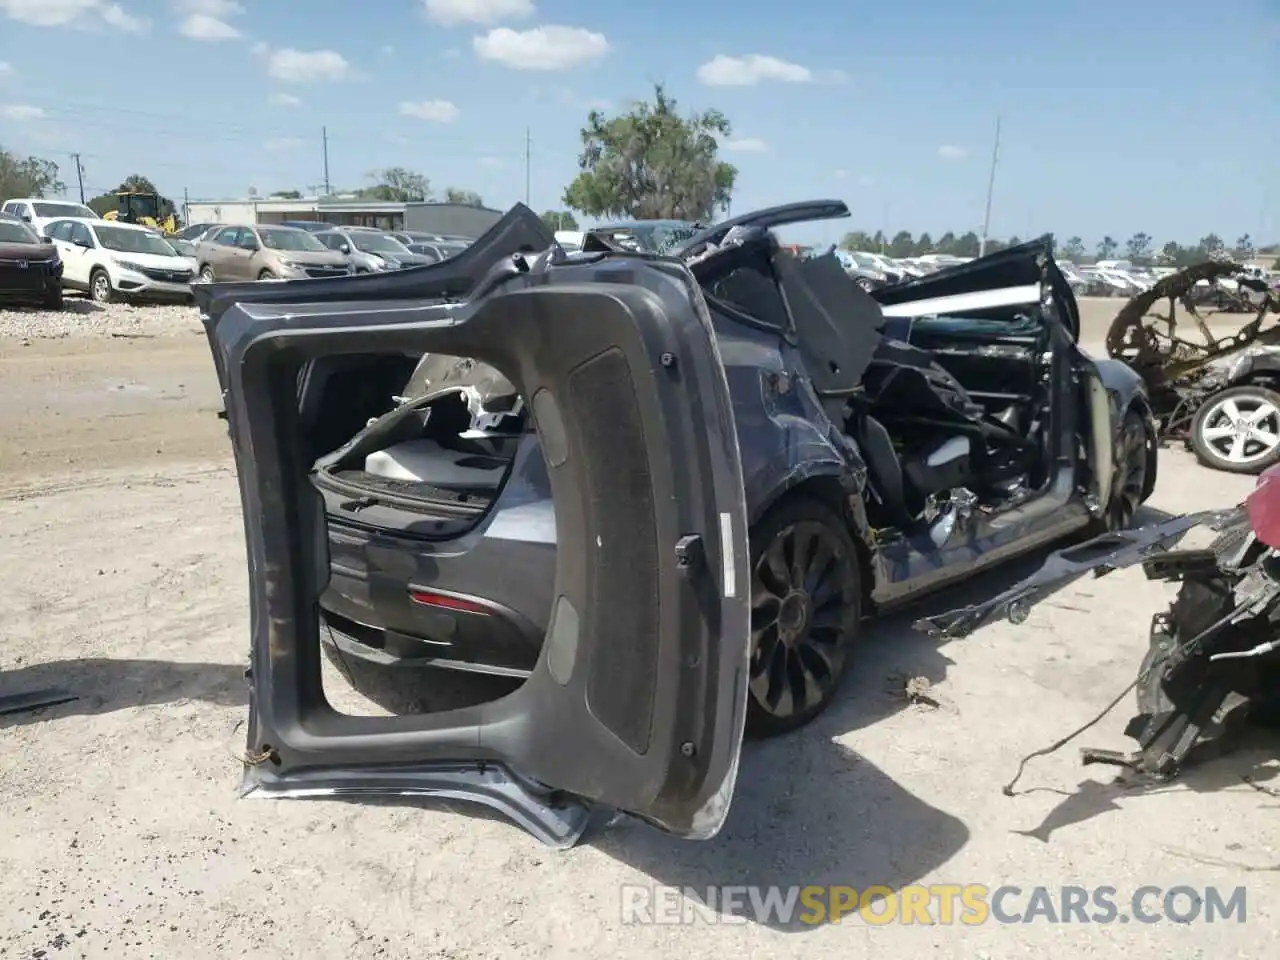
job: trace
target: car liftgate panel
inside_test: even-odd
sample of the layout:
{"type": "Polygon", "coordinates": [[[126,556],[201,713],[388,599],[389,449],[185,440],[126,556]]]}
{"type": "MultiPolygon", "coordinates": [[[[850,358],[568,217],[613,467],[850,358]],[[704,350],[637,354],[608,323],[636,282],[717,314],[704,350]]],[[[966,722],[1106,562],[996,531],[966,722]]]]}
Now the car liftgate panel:
{"type": "Polygon", "coordinates": [[[748,625],[746,513],[731,402],[706,310],[692,277],[679,265],[608,258],[591,263],[544,262],[531,271],[506,264],[472,302],[454,306],[245,304],[226,307],[206,321],[226,399],[241,486],[251,578],[252,696],[245,791],[291,795],[432,795],[470,798],[502,809],[550,843],[571,844],[580,834],[590,805],[625,810],[685,838],[714,836],[726,815],[736,773],[745,708],[748,625]],[[399,350],[473,356],[498,368],[530,401],[555,496],[558,545],[555,611],[539,662],[526,683],[502,700],[438,714],[407,717],[354,717],[336,713],[322,695],[316,606],[328,578],[323,506],[305,478],[308,467],[293,388],[299,366],[321,356],[399,350]],[[595,413],[615,411],[607,431],[595,413]]]}

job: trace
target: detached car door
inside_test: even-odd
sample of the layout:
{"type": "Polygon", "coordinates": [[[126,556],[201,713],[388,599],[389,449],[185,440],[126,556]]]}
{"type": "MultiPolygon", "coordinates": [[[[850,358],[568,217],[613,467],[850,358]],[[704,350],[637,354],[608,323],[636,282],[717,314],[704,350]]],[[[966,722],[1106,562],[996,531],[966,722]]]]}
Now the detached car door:
{"type": "Polygon", "coordinates": [[[460,257],[415,271],[415,299],[388,300],[380,277],[318,281],[322,302],[290,303],[283,285],[268,285],[258,302],[236,302],[236,284],[197,291],[224,396],[240,481],[251,585],[251,704],[244,792],[283,795],[431,795],[470,799],[497,808],[552,845],[575,843],[593,807],[626,811],[682,838],[711,838],[725,821],[735,781],[746,706],[749,586],[745,498],[730,396],[705,305],[696,282],[681,264],[610,256],[579,262],[494,257],[502,245],[487,236],[460,257]],[[558,546],[555,601],[541,657],[521,688],[498,701],[446,712],[408,717],[357,717],[336,713],[321,691],[317,604],[329,576],[323,502],[310,483],[297,401],[298,372],[316,358],[378,351],[428,352],[473,357],[503,372],[527,400],[543,445],[555,501],[558,546]],[[457,303],[439,302],[459,286],[471,292],[457,303]],[[375,293],[364,306],[356,298],[362,286],[375,293]]]}

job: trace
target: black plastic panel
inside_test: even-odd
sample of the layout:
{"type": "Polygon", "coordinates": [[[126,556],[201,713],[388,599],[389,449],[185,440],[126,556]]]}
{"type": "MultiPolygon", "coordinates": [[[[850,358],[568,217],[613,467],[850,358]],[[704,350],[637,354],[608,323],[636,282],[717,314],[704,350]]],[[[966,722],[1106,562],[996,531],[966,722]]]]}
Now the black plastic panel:
{"type": "Polygon", "coordinates": [[[736,772],[745,706],[748,627],[746,512],[732,407],[705,306],[688,272],[674,263],[613,262],[548,265],[492,280],[480,300],[451,308],[389,304],[365,313],[353,306],[242,304],[206,321],[225,392],[241,487],[250,565],[253,683],[249,752],[268,759],[247,769],[246,789],[287,794],[438,794],[468,797],[507,809],[516,795],[530,820],[555,821],[565,794],[634,813],[682,836],[712,836],[724,820],[736,772]],[[527,398],[545,390],[558,413],[565,457],[548,465],[557,525],[556,588],[582,623],[578,637],[547,644],[533,673],[517,692],[495,703],[433,715],[385,718],[341,716],[323,699],[315,605],[329,578],[323,504],[308,481],[294,386],[301,365],[326,355],[414,350],[475,357],[499,369],[527,398]],[[634,542],[609,551],[625,530],[629,538],[649,545],[649,570],[630,570],[641,586],[634,599],[620,584],[617,562],[637,555],[634,542]],[[599,661],[599,690],[628,697],[602,720],[588,705],[592,666],[599,661]],[[595,404],[568,403],[578,371],[601,355],[609,358],[587,384],[595,404]],[[602,665],[613,656],[640,672],[625,679],[648,692],[619,691],[621,669],[602,665]],[[676,545],[689,557],[690,538],[700,546],[696,563],[678,563],[676,545]],[[499,801],[491,778],[494,765],[508,773],[499,801]],[[554,675],[546,662],[551,648],[558,652],[554,675]],[[611,413],[607,431],[597,417],[611,413]]]}

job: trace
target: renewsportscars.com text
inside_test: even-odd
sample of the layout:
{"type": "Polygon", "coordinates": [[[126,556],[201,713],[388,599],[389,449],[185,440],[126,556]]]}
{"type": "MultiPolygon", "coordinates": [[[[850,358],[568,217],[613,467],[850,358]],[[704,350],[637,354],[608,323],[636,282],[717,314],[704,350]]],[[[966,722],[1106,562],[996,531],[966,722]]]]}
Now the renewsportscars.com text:
{"type": "Polygon", "coordinates": [[[626,885],[621,889],[622,922],[633,924],[759,923],[817,925],[850,921],[881,925],[979,925],[993,922],[1003,924],[1244,923],[1247,918],[1245,887],[1140,886],[1127,893],[1110,886],[990,886],[979,884],[910,885],[896,890],[883,886],[794,886],[790,887],[730,886],[694,887],[626,885]]]}

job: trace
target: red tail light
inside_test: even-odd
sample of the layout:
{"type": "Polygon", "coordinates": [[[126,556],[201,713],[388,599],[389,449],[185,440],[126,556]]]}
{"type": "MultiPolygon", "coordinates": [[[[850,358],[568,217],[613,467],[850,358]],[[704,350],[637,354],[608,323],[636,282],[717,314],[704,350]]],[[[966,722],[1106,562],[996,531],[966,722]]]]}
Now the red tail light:
{"type": "Polygon", "coordinates": [[[1250,525],[1254,533],[1261,542],[1274,549],[1280,549],[1280,464],[1267,469],[1259,478],[1256,488],[1247,497],[1245,503],[1250,525]]]}
{"type": "Polygon", "coordinates": [[[424,605],[454,611],[486,615],[490,612],[483,606],[467,599],[423,590],[410,590],[410,597],[413,602],[424,605]]]}

